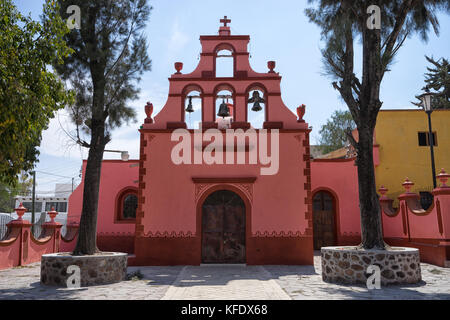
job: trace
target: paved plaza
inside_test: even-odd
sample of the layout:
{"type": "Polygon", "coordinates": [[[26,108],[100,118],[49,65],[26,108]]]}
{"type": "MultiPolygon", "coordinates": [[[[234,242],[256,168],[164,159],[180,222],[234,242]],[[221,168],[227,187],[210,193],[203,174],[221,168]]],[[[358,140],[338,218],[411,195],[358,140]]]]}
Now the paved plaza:
{"type": "Polygon", "coordinates": [[[337,285],[326,283],[321,280],[320,256],[316,253],[314,266],[242,266],[238,265],[153,267],[129,267],[127,272],[132,273],[138,270],[144,275],[141,281],[136,279],[114,284],[75,289],[49,287],[41,285],[39,280],[40,268],[40,263],[0,271],[0,299],[137,299],[152,299],[175,300],[192,299],[213,300],[218,299],[231,300],[274,299],[278,300],[333,299],[445,299],[450,300],[450,269],[427,264],[421,264],[423,282],[413,285],[389,286],[383,287],[379,290],[369,290],[364,286],[337,285]]]}

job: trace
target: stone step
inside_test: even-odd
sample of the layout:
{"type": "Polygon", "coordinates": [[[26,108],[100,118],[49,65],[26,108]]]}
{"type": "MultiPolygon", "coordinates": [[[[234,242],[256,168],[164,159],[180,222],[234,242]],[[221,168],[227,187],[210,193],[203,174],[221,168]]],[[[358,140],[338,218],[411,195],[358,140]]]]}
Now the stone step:
{"type": "Polygon", "coordinates": [[[446,260],[448,261],[445,261],[444,267],[449,268],[450,268],[450,260],[446,260]]]}

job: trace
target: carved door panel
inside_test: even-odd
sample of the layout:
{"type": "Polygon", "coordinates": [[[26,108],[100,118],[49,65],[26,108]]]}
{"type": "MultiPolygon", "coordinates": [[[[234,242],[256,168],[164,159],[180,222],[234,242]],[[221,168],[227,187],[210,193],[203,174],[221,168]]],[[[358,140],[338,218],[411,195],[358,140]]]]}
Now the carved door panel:
{"type": "Polygon", "coordinates": [[[314,249],[318,250],[322,247],[335,245],[335,214],[333,200],[332,196],[327,192],[319,192],[314,196],[313,203],[313,233],[314,249]]]}
{"type": "Polygon", "coordinates": [[[213,193],[206,199],[202,207],[202,262],[207,263],[245,263],[245,206],[241,198],[236,194],[227,190],[221,190],[213,193]]]}

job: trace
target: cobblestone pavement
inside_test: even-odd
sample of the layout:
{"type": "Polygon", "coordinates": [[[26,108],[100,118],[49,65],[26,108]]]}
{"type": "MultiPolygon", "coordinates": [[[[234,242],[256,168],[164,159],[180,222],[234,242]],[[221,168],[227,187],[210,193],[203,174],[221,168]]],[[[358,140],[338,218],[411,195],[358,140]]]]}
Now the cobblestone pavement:
{"type": "Polygon", "coordinates": [[[234,300],[245,299],[428,299],[450,299],[450,269],[427,264],[421,264],[423,282],[413,285],[396,285],[383,287],[379,290],[369,290],[364,286],[337,285],[326,283],[321,280],[320,261],[320,256],[315,255],[315,266],[205,266],[195,267],[191,266],[161,267],[128,267],[128,273],[140,270],[144,277],[142,280],[130,280],[115,284],[75,289],[49,287],[41,285],[39,281],[40,263],[0,271],[0,299],[159,299],[230,299],[234,300]]]}
{"type": "Polygon", "coordinates": [[[77,289],[59,288],[41,285],[40,282],[40,262],[23,267],[19,267],[0,271],[0,300],[5,299],[77,299],[88,300],[92,299],[101,300],[158,300],[162,298],[167,290],[177,277],[180,272],[183,268],[182,266],[170,267],[128,267],[128,273],[140,270],[144,277],[142,280],[137,280],[123,281],[119,283],[99,286],[85,287],[77,289]]]}
{"type": "Polygon", "coordinates": [[[310,300],[317,299],[336,300],[336,299],[393,300],[431,299],[435,300],[440,299],[450,300],[450,268],[443,268],[428,264],[421,263],[422,281],[416,284],[383,286],[379,289],[369,290],[365,285],[340,285],[323,282],[321,276],[321,263],[320,252],[316,252],[314,259],[314,266],[263,266],[289,295],[293,300],[310,300]]]}

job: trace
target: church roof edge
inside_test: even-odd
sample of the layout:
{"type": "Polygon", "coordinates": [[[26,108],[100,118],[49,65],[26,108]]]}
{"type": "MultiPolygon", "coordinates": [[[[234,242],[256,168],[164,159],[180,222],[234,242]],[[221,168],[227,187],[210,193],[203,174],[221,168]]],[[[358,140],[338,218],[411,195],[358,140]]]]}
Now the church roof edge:
{"type": "Polygon", "coordinates": [[[221,35],[201,35],[200,38],[201,42],[203,40],[221,40],[219,41],[226,40],[250,40],[250,36],[248,35],[225,35],[227,36],[221,35]]]}

